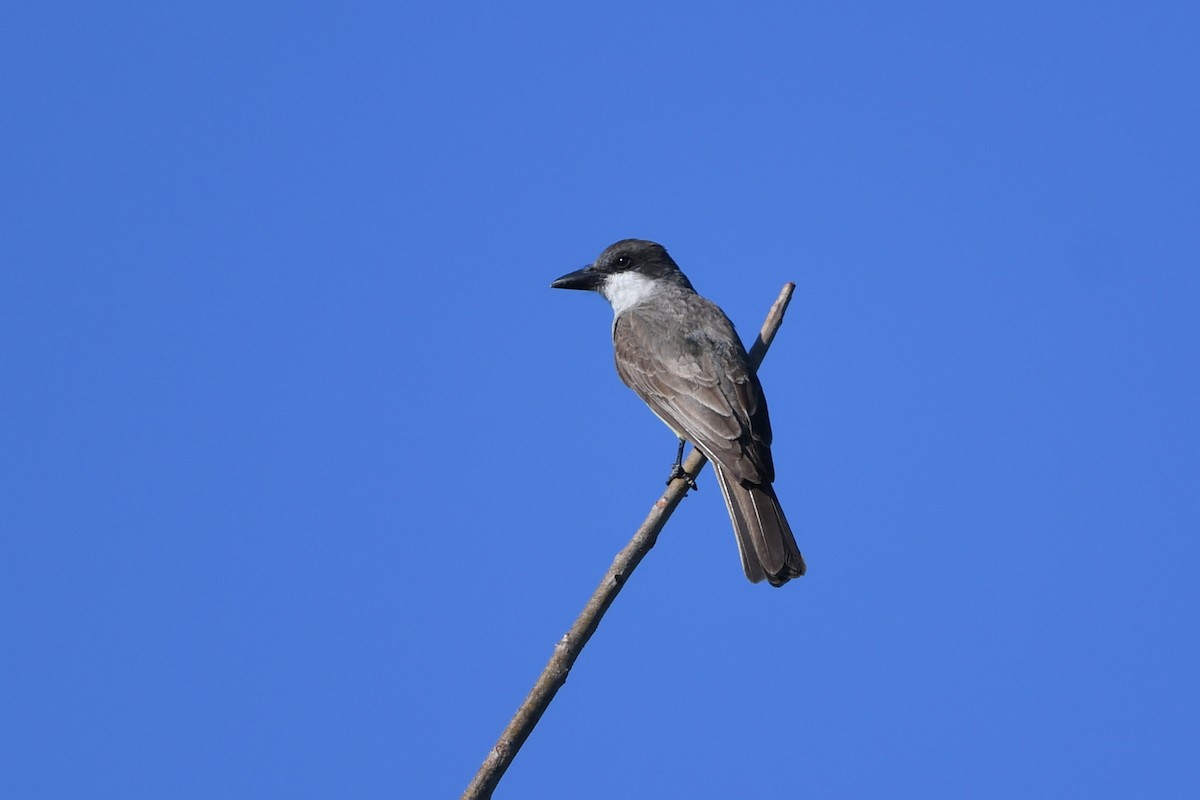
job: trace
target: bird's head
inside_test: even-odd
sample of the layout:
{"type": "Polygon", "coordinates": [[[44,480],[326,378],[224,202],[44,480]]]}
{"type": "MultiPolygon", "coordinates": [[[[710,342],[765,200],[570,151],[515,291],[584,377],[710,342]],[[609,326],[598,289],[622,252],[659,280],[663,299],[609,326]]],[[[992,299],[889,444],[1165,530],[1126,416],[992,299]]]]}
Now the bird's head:
{"type": "Polygon", "coordinates": [[[596,291],[605,297],[618,315],[625,309],[638,304],[656,291],[668,286],[679,286],[692,291],[691,285],[663,246],[651,241],[636,239],[625,239],[608,246],[592,264],[574,272],[564,275],[552,282],[551,288],[574,289],[596,291]]]}

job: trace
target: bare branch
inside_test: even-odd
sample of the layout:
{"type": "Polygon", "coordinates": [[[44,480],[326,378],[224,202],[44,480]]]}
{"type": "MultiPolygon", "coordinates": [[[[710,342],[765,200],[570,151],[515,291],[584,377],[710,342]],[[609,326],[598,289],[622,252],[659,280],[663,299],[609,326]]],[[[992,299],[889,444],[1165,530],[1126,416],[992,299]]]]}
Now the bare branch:
{"type": "MultiPolygon", "coordinates": [[[[664,525],[687,492],[688,484],[683,478],[677,478],[671,482],[625,548],[620,551],[587,604],[570,629],[556,645],[553,654],[538,680],[492,749],[463,795],[463,800],[482,800],[491,797],[500,779],[566,679],[571,668],[607,610],[635,568],[654,545],[664,525]]],[[[781,324],[795,287],[790,281],[784,286],[769,312],[757,339],[749,351],[750,364],[757,370],[781,324]]],[[[708,460],[694,448],[683,467],[689,474],[696,477],[708,460]]]]}

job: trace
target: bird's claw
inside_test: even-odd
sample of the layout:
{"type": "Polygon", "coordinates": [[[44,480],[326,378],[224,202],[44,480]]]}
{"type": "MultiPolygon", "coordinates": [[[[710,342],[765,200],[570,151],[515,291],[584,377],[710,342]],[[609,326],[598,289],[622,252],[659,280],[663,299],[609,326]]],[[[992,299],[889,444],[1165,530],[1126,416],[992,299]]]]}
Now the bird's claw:
{"type": "Polygon", "coordinates": [[[679,464],[674,464],[671,472],[666,483],[669,485],[676,479],[683,479],[687,484],[690,491],[698,491],[699,487],[695,477],[689,473],[679,464]]]}

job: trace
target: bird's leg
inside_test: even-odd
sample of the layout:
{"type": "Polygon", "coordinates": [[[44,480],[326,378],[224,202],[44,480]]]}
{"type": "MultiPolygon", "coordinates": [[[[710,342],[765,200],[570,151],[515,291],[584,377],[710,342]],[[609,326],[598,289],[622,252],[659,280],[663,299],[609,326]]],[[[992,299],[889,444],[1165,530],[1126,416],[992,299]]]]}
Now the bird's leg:
{"type": "Polygon", "coordinates": [[[682,457],[686,439],[680,438],[676,458],[672,466],[672,470],[667,481],[668,486],[674,479],[681,478],[687,482],[689,489],[698,491],[698,485],[694,477],[682,468],[682,457]]]}

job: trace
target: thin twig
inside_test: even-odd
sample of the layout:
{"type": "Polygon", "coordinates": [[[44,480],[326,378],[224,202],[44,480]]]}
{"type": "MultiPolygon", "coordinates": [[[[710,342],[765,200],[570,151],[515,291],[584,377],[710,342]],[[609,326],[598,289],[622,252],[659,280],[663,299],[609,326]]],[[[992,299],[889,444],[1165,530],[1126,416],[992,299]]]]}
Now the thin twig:
{"type": "MultiPolygon", "coordinates": [[[[688,482],[679,477],[671,482],[626,547],[617,555],[600,584],[570,629],[556,645],[552,656],[533,688],[508,725],[462,796],[463,800],[484,800],[491,797],[500,779],[566,679],[571,668],[607,610],[635,568],[654,545],[659,533],[688,490],[688,482]]],[[[754,344],[749,351],[750,364],[757,369],[782,323],[782,319],[795,287],[789,281],[774,303],[754,344]]],[[[694,448],[683,467],[690,476],[697,476],[708,460],[694,448]]]]}

